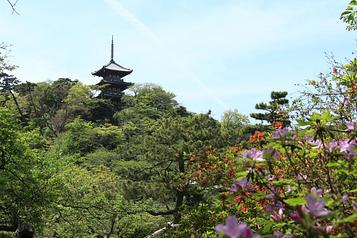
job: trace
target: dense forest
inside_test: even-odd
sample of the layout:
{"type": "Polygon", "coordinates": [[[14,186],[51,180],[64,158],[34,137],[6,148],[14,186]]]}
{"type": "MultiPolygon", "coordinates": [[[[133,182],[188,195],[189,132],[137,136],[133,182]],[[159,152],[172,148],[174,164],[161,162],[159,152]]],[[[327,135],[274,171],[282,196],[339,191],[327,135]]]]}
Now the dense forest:
{"type": "MultiPolygon", "coordinates": [[[[211,237],[227,236],[234,238],[243,237],[355,237],[357,217],[356,181],[357,58],[341,63],[331,58],[331,70],[303,86],[298,97],[288,101],[288,92],[271,92],[271,101],[256,103],[257,112],[250,115],[257,124],[251,123],[248,117],[235,110],[225,112],[220,120],[214,119],[207,108],[207,113],[192,113],[175,100],[175,95],[154,84],[132,85],[119,100],[96,97],[97,87],[85,85],[77,80],[63,78],[53,81],[35,83],[18,80],[11,72],[17,67],[8,61],[9,46],[2,42],[0,46],[0,237],[11,237],[19,224],[30,223],[34,225],[38,237],[211,237]]],[[[341,19],[347,23],[349,32],[357,29],[356,2],[351,0],[341,19]]]]}

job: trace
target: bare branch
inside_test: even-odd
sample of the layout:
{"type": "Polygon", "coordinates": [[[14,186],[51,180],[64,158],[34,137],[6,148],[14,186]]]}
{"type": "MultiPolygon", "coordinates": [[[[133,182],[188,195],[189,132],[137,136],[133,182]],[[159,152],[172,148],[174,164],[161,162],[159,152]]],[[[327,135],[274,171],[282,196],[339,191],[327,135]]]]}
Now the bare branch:
{"type": "Polygon", "coordinates": [[[15,7],[19,0],[17,0],[13,3],[9,0],[7,0],[8,4],[10,5],[12,10],[12,14],[13,14],[16,13],[14,14],[20,15],[15,8],[15,7]]]}

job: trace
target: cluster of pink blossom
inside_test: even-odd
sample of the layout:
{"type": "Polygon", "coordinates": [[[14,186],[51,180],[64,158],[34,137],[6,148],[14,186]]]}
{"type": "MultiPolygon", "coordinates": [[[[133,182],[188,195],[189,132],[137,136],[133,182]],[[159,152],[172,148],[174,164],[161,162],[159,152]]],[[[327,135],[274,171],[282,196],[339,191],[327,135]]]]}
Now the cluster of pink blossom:
{"type": "MultiPolygon", "coordinates": [[[[304,171],[296,171],[293,178],[298,184],[302,184],[307,188],[311,188],[309,192],[306,196],[300,198],[305,202],[294,206],[290,206],[277,198],[274,184],[270,187],[266,198],[270,201],[270,205],[265,207],[266,211],[270,212],[270,219],[275,222],[282,222],[287,221],[304,226],[307,221],[313,224],[315,229],[322,231],[323,234],[331,234],[334,230],[333,226],[327,220],[333,212],[326,207],[325,198],[323,199],[323,188],[310,187],[307,180],[308,178],[304,171]],[[322,223],[313,221],[319,221],[323,217],[327,222],[322,223]]],[[[343,136],[339,137],[344,139],[336,139],[324,140],[324,137],[316,137],[313,139],[302,134],[302,139],[298,140],[298,130],[296,133],[289,129],[285,128],[278,128],[272,134],[272,141],[282,141],[282,143],[296,139],[296,143],[307,150],[319,152],[315,154],[333,155],[335,159],[340,157],[344,161],[348,162],[357,155],[356,147],[357,141],[352,135],[348,138],[343,136]]],[[[231,215],[226,220],[225,224],[218,224],[215,229],[217,233],[224,234],[231,238],[236,238],[241,237],[245,238],[262,237],[254,233],[245,222],[239,222],[235,216],[231,215]]],[[[239,158],[244,158],[259,162],[269,162],[267,158],[274,159],[283,157],[277,149],[267,146],[267,149],[261,148],[253,148],[245,151],[239,158]]],[[[234,182],[229,192],[252,192],[256,191],[252,181],[250,181],[245,177],[234,182]]],[[[339,202],[344,206],[350,204],[355,208],[357,204],[354,201],[350,202],[347,194],[341,193],[339,202]]],[[[351,135],[355,132],[356,126],[356,122],[349,122],[345,124],[344,133],[351,135]]],[[[268,184],[273,184],[280,179],[274,175],[269,173],[264,177],[268,184]]],[[[285,235],[280,231],[274,231],[273,238],[294,238],[294,234],[285,235]]],[[[284,193],[291,193],[291,188],[289,184],[285,190],[284,188],[284,193]]],[[[304,166],[310,168],[308,164],[304,166]]],[[[253,171],[252,167],[248,171],[253,171]]]]}

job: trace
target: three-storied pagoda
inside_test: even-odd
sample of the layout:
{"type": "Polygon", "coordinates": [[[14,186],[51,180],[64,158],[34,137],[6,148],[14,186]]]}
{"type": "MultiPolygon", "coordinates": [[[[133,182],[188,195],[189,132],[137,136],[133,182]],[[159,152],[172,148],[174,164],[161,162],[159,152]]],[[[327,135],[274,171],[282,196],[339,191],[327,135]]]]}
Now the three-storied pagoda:
{"type": "Polygon", "coordinates": [[[95,76],[102,77],[102,80],[97,84],[101,92],[97,97],[109,99],[116,101],[120,100],[121,96],[123,95],[123,91],[125,90],[134,83],[126,82],[122,78],[130,74],[133,70],[124,67],[118,64],[114,60],[114,47],[113,38],[112,36],[111,51],[111,59],[109,63],[105,65],[100,69],[91,74],[95,76]]]}

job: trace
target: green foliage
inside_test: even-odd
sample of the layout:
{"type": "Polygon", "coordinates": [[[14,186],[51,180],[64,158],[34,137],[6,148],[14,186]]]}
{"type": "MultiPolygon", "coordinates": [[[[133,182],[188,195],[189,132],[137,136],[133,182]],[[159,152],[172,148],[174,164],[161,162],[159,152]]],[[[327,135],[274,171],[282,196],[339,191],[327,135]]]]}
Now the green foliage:
{"type": "Polygon", "coordinates": [[[48,182],[52,189],[52,194],[55,198],[55,202],[49,210],[46,229],[43,233],[47,236],[75,237],[87,237],[91,234],[106,236],[114,235],[117,231],[115,225],[124,213],[122,198],[120,195],[120,188],[117,177],[112,174],[104,167],[99,167],[89,170],[73,165],[63,167],[58,173],[51,177],[48,182]]]}
{"type": "Polygon", "coordinates": [[[111,102],[105,100],[94,98],[88,86],[84,85],[76,80],[72,80],[67,78],[61,78],[52,82],[43,82],[35,84],[27,82],[19,84],[14,87],[14,93],[13,97],[19,112],[23,114],[22,117],[26,118],[27,125],[31,128],[40,128],[42,133],[52,137],[56,136],[65,130],[65,125],[72,121],[78,117],[93,121],[111,121],[111,116],[113,115],[111,102]],[[101,110],[97,108],[102,107],[101,110]]]}
{"type": "Polygon", "coordinates": [[[125,95],[122,100],[125,105],[128,105],[122,110],[118,112],[113,116],[119,125],[124,125],[127,121],[135,124],[139,124],[143,123],[148,120],[156,120],[164,116],[171,115],[177,115],[178,113],[185,114],[182,109],[174,99],[175,96],[171,93],[164,91],[161,87],[149,84],[141,85],[135,86],[130,89],[133,95],[125,95]]]}
{"type": "Polygon", "coordinates": [[[349,31],[353,31],[357,29],[357,9],[356,11],[357,1],[355,0],[351,0],[348,5],[345,11],[343,12],[342,13],[340,19],[344,21],[347,25],[346,29],[349,31]]]}
{"type": "Polygon", "coordinates": [[[129,215],[123,218],[119,221],[120,227],[123,227],[123,229],[119,231],[120,237],[126,238],[133,237],[146,237],[146,236],[154,231],[166,226],[165,225],[166,219],[162,217],[154,216],[151,215],[146,213],[138,213],[140,214],[135,214],[129,215]]]}
{"type": "Polygon", "coordinates": [[[272,133],[272,137],[266,137],[266,143],[248,150],[237,147],[224,151],[217,151],[209,156],[192,160],[194,172],[194,179],[207,197],[185,215],[180,227],[168,234],[173,234],[177,237],[193,234],[197,236],[204,236],[210,234],[213,238],[218,235],[213,231],[216,224],[222,223],[227,216],[234,215],[242,222],[246,222],[251,229],[265,237],[279,231],[286,235],[293,235],[301,237],[326,237],[333,234],[338,234],[342,237],[351,237],[356,231],[351,223],[355,221],[354,209],[356,200],[355,191],[355,175],[357,170],[355,158],[356,152],[355,128],[346,130],[346,125],[336,122],[335,118],[329,113],[315,114],[304,123],[302,128],[298,128],[283,135],[276,134],[284,129],[278,129],[272,133]],[[261,155],[261,162],[256,159],[249,154],[261,155]],[[242,175],[246,178],[247,183],[242,183],[242,175]],[[221,176],[216,178],[218,172],[221,176]],[[206,216],[205,222],[201,221],[206,216]]]}
{"type": "Polygon", "coordinates": [[[356,88],[357,78],[357,59],[355,58],[344,64],[339,64],[332,59],[332,73],[320,74],[319,80],[312,80],[308,81],[308,87],[304,87],[299,97],[293,101],[291,109],[295,113],[294,118],[297,120],[310,117],[314,112],[319,113],[322,111],[328,111],[338,120],[347,122],[348,121],[353,121],[357,119],[357,92],[356,88]]]}
{"type": "Polygon", "coordinates": [[[232,110],[224,112],[224,113],[221,120],[221,133],[227,146],[231,146],[235,145],[241,140],[246,129],[249,124],[249,120],[247,116],[240,114],[238,110],[230,111],[232,110]]]}
{"type": "Polygon", "coordinates": [[[93,123],[85,121],[81,119],[77,118],[73,122],[66,124],[66,132],[61,134],[56,140],[54,148],[57,154],[63,154],[68,155],[77,153],[83,155],[94,151],[100,148],[110,149],[114,149],[122,140],[123,134],[121,130],[117,127],[109,124],[105,124],[100,127],[95,127],[93,123]]]}
{"type": "Polygon", "coordinates": [[[9,48],[10,46],[4,43],[5,42],[0,42],[0,75],[1,75],[6,72],[12,71],[18,67],[14,65],[13,65],[8,62],[8,56],[10,51],[9,48]]]}
{"type": "Polygon", "coordinates": [[[32,150],[29,142],[38,135],[35,131],[31,134],[23,133],[14,113],[5,108],[1,107],[0,110],[0,187],[0,224],[10,227],[16,227],[21,222],[31,222],[37,224],[41,224],[42,219],[43,205],[47,203],[46,199],[47,195],[44,189],[45,183],[40,172],[43,162],[36,152],[36,150],[32,150]]]}
{"type": "Polygon", "coordinates": [[[285,199],[284,202],[288,205],[294,207],[298,205],[305,205],[306,203],[306,202],[305,198],[301,197],[296,197],[298,198],[293,198],[285,199]]]}
{"type": "MultiPolygon", "coordinates": [[[[254,119],[268,122],[263,125],[250,126],[248,118],[236,110],[225,112],[220,122],[216,120],[209,114],[197,114],[189,112],[175,100],[175,95],[155,85],[137,85],[129,89],[120,103],[94,97],[89,87],[75,80],[62,78],[52,82],[30,83],[19,83],[15,77],[7,74],[16,67],[7,62],[7,46],[0,44],[0,164],[0,230],[14,230],[20,222],[34,223],[39,237],[144,237],[157,231],[161,232],[159,237],[218,237],[214,226],[224,222],[229,215],[234,215],[249,228],[265,237],[272,237],[273,232],[282,232],[285,236],[308,237],[348,237],[356,233],[355,224],[356,187],[355,176],[357,169],[355,158],[356,154],[356,92],[357,63],[356,58],[343,65],[333,61],[333,71],[307,83],[311,86],[288,108],[287,92],[271,92],[271,102],[257,104],[256,109],[264,112],[251,114],[254,119]],[[294,112],[295,125],[291,125],[289,112],[294,112]]],[[[351,1],[341,17],[347,24],[350,30],[355,30],[356,1],[351,1]]]]}

